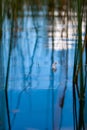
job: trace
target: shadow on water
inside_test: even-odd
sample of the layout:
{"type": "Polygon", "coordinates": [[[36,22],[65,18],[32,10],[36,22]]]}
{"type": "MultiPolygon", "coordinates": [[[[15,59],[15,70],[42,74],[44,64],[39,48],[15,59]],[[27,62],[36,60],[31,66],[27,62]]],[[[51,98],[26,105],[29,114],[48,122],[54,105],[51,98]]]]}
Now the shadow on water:
{"type": "Polygon", "coordinates": [[[87,19],[85,19],[86,14],[85,11],[85,6],[82,6],[82,10],[83,18],[81,12],[79,15],[78,11],[80,12],[80,6],[78,6],[78,10],[77,9],[75,1],[71,1],[65,0],[60,1],[47,0],[49,1],[41,0],[24,0],[19,1],[17,0],[6,0],[2,1],[0,1],[0,129],[3,130],[46,130],[63,130],[67,129],[71,130],[73,129],[79,130],[83,127],[84,130],[87,123],[87,119],[84,115],[86,109],[87,103],[85,100],[85,105],[83,108],[82,102],[79,102],[79,92],[82,97],[84,96],[83,91],[85,85],[85,98],[87,97],[86,93],[87,89],[86,88],[87,84],[86,83],[87,77],[86,73],[87,69],[87,50],[85,46],[87,46],[87,19]],[[83,68],[85,63],[85,73],[83,68]],[[79,80],[75,79],[78,74],[78,79],[79,80]],[[67,115],[69,116],[69,119],[66,119],[67,115]],[[81,52],[81,49],[86,50],[81,52]],[[80,62],[81,64],[79,68],[80,62]],[[82,122],[81,124],[80,119],[82,122]]]}

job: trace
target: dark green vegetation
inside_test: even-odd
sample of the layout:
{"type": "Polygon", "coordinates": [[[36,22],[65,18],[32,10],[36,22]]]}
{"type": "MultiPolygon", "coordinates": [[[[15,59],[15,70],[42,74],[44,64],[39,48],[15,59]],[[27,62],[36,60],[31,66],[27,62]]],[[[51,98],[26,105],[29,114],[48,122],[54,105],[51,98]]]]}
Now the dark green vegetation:
{"type": "Polygon", "coordinates": [[[84,114],[84,109],[86,97],[86,89],[87,83],[86,85],[87,77],[87,50],[86,48],[87,44],[87,25],[85,29],[85,36],[83,44],[82,41],[82,20],[84,16],[84,13],[85,13],[86,13],[85,17],[86,19],[85,21],[86,23],[87,24],[87,18],[87,10],[85,10],[85,3],[86,4],[84,0],[84,2],[80,0],[78,0],[77,3],[77,12],[78,28],[77,30],[78,34],[78,38],[77,43],[75,49],[75,54],[74,65],[73,80],[73,105],[74,121],[74,129],[77,130],[85,130],[84,114]],[[79,114],[77,114],[77,111],[76,102],[80,103],[79,104],[79,114]],[[84,57],[84,52],[85,54],[85,60],[84,57]],[[76,99],[76,98],[78,98],[77,102],[76,99]],[[86,12],[84,12],[84,11],[86,11],[86,12]]]}

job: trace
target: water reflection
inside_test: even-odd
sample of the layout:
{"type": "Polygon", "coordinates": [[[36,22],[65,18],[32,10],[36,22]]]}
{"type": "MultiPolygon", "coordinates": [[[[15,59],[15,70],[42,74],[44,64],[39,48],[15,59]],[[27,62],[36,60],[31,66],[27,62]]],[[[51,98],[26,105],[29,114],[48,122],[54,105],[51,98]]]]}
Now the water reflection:
{"type": "MultiPolygon", "coordinates": [[[[59,12],[53,8],[47,8],[47,6],[41,6],[40,1],[30,1],[32,6],[26,6],[30,4],[28,1],[25,5],[23,0],[21,2],[20,7],[18,2],[12,1],[8,1],[3,2],[3,6],[1,6],[1,1],[0,6],[4,8],[2,9],[2,13],[4,18],[0,17],[0,73],[1,71],[0,80],[0,111],[0,129],[8,130],[8,126],[12,130],[19,130],[17,129],[26,130],[31,130],[35,129],[44,130],[58,130],[63,128],[69,129],[73,129],[72,100],[72,92],[71,88],[72,84],[73,65],[74,55],[74,49],[76,41],[76,34],[77,26],[75,26],[77,22],[77,18],[75,17],[71,19],[74,13],[67,10],[62,10],[59,12]],[[56,67],[56,71],[53,71],[52,66],[57,61],[56,67]],[[67,111],[70,116],[69,120],[65,118],[67,117],[67,111]],[[67,16],[67,12],[70,14],[69,20],[67,16]],[[5,7],[6,2],[7,3],[6,10],[5,7]],[[5,122],[8,118],[8,123],[5,122]],[[40,6],[34,6],[34,4],[38,5],[40,6]],[[5,15],[4,13],[3,9],[5,11],[5,15]],[[4,89],[6,90],[4,93],[4,89]]],[[[85,23],[83,20],[83,40],[84,38],[84,31],[85,23]]],[[[49,5],[53,4],[51,0],[49,5]]]]}

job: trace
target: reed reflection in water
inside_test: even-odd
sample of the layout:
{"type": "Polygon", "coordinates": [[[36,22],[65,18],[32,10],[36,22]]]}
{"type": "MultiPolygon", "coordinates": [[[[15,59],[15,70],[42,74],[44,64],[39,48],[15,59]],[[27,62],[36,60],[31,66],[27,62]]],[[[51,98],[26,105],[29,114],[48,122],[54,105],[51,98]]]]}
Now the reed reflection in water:
{"type": "MultiPolygon", "coordinates": [[[[30,130],[34,129],[45,130],[59,130],[68,129],[73,130],[73,114],[72,90],[73,70],[74,60],[75,44],[77,40],[77,20],[76,13],[69,9],[63,8],[61,7],[62,10],[58,10],[58,8],[48,8],[44,1],[43,7],[40,1],[33,3],[35,1],[30,1],[30,3],[22,1],[20,3],[20,7],[18,2],[14,1],[5,1],[0,3],[2,14],[0,18],[0,62],[0,95],[0,129],[11,130],[30,130]],[[52,65],[56,62],[56,71],[52,70],[52,65]],[[67,115],[70,115],[68,120],[67,115]],[[40,6],[34,6],[38,4],[40,6]],[[8,124],[7,120],[8,118],[8,124]]],[[[82,25],[82,39],[84,43],[85,27],[85,20],[83,20],[82,25]]],[[[50,2],[50,7],[52,4],[50,0],[50,2]]]]}

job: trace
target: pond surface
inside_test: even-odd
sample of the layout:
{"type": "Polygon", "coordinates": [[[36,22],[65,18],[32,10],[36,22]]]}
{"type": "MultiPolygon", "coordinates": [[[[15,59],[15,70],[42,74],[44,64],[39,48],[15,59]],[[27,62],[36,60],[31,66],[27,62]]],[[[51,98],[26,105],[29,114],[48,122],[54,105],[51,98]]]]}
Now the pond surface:
{"type": "MultiPolygon", "coordinates": [[[[6,15],[2,25],[2,37],[0,40],[1,43],[0,48],[0,72],[1,70],[0,79],[0,130],[8,130],[9,126],[8,114],[10,118],[10,122],[11,130],[61,130],[73,130],[73,108],[72,85],[73,67],[74,61],[74,51],[76,42],[76,38],[77,34],[76,33],[77,26],[76,17],[73,21],[71,18],[68,22],[66,16],[64,16],[64,12],[61,12],[62,18],[58,17],[57,11],[55,9],[55,14],[53,18],[51,15],[47,16],[47,7],[43,6],[42,10],[38,11],[32,11],[30,7],[28,11],[24,5],[23,12],[18,12],[18,17],[13,20],[9,19],[6,15]],[[5,92],[7,74],[8,76],[7,86],[9,113],[7,113],[6,97],[5,92]],[[62,103],[64,98],[64,104],[62,103]],[[10,59],[9,57],[10,54],[10,59]],[[8,63],[9,60],[9,65],[8,63]]],[[[82,25],[83,29],[83,40],[85,35],[84,33],[85,23],[84,20],[82,25]]]]}

